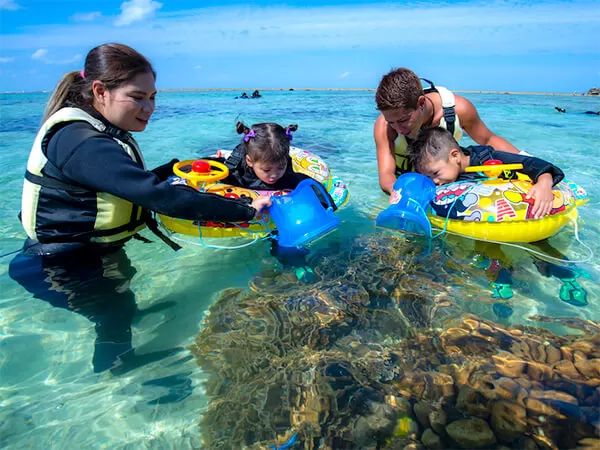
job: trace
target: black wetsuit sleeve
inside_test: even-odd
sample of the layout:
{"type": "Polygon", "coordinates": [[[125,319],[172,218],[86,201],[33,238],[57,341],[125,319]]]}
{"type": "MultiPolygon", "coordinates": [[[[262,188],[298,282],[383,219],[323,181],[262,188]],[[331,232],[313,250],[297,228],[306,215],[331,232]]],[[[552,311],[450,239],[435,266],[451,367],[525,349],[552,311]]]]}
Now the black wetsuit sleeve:
{"type": "MultiPolygon", "coordinates": [[[[524,166],[519,171],[530,177],[534,183],[537,183],[539,176],[545,173],[551,174],[554,186],[564,178],[564,174],[561,169],[546,161],[539,158],[518,154],[504,152],[496,150],[489,146],[470,146],[462,149],[465,154],[470,154],[470,166],[476,166],[483,165],[488,159],[496,159],[501,161],[505,164],[521,164],[524,166]]],[[[462,180],[477,178],[476,174],[462,173],[459,178],[462,180]]]]}
{"type": "Polygon", "coordinates": [[[310,176],[300,173],[294,171],[291,169],[289,169],[280,180],[279,179],[275,185],[277,189],[285,190],[283,189],[292,189],[292,190],[296,188],[300,182],[306,179],[312,179],[310,176]]]}
{"type": "Polygon", "coordinates": [[[161,181],[157,175],[144,169],[129,157],[119,144],[108,136],[99,133],[94,135],[89,135],[89,124],[73,124],[59,131],[50,141],[47,152],[49,160],[58,167],[63,175],[79,185],[98,192],[105,192],[124,199],[142,207],[166,215],[191,220],[213,220],[234,222],[251,220],[256,210],[244,202],[212,194],[200,193],[189,187],[171,185],[166,181],[161,181]],[[88,127],[87,136],[82,140],[77,138],[85,135],[82,128],[88,127]]]}
{"type": "Polygon", "coordinates": [[[501,161],[505,164],[521,163],[524,169],[518,170],[530,177],[534,183],[537,183],[539,176],[545,173],[549,173],[552,177],[553,185],[558,184],[564,178],[564,174],[561,169],[546,161],[539,158],[524,155],[505,152],[496,150],[492,150],[491,153],[492,157],[501,161]]]}

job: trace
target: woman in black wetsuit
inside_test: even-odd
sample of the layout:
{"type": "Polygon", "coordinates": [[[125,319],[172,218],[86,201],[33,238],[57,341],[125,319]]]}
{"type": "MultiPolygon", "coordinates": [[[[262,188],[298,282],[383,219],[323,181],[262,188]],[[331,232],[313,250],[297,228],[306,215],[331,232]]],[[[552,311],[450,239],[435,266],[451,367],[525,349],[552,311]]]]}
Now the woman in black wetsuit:
{"type": "Polygon", "coordinates": [[[142,132],[145,128],[155,108],[155,72],[150,62],[131,47],[112,43],[96,47],[87,54],[84,70],[67,73],[59,82],[48,103],[41,128],[31,149],[24,182],[20,219],[28,237],[22,251],[10,263],[9,274],[33,295],[55,306],[72,310],[94,322],[97,335],[93,360],[94,372],[110,369],[121,372],[164,356],[164,352],[150,355],[135,355],[131,340],[131,323],[138,311],[134,295],[128,285],[135,272],[123,248],[131,237],[146,240],[136,233],[147,226],[172,247],[178,247],[158,231],[151,212],[156,212],[189,220],[244,221],[252,219],[270,200],[266,197],[258,197],[251,204],[211,194],[200,193],[190,188],[170,185],[165,179],[170,175],[173,161],[151,171],[146,170],[142,154],[130,132],[142,132]]]}

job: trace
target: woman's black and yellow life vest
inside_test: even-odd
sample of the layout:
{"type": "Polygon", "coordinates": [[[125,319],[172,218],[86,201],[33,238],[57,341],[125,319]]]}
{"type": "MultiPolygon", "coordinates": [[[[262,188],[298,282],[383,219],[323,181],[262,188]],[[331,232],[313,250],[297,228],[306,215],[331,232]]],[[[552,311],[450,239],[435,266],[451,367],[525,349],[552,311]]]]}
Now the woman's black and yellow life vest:
{"type": "Polygon", "coordinates": [[[111,244],[126,240],[145,227],[150,213],[128,201],[105,192],[98,192],[76,184],[61,173],[62,161],[49,161],[47,153],[48,143],[57,131],[72,122],[88,122],[91,126],[88,137],[107,135],[115,141],[131,159],[145,169],[145,166],[140,149],[130,133],[109,125],[78,108],[63,108],[51,116],[42,126],[36,137],[28,160],[23,189],[21,220],[28,237],[41,243],[70,243],[74,242],[87,243],[111,244]]]}
{"type": "MultiPolygon", "coordinates": [[[[422,79],[430,84],[431,86],[423,90],[425,94],[436,92],[440,95],[443,111],[443,116],[440,120],[439,126],[446,129],[452,133],[457,142],[461,139],[463,133],[458,116],[455,111],[455,98],[453,93],[449,90],[440,86],[435,86],[430,80],[422,79]]],[[[410,163],[407,150],[408,144],[407,138],[402,135],[398,135],[394,143],[394,155],[396,163],[396,168],[395,172],[397,176],[407,172],[414,172],[414,167],[410,163]]]]}

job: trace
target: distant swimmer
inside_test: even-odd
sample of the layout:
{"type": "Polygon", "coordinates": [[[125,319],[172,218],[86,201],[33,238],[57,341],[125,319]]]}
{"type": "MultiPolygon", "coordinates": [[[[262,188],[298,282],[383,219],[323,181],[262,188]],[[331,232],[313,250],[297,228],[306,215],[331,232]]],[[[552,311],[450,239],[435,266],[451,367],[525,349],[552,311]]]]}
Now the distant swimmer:
{"type": "Polygon", "coordinates": [[[553,108],[559,112],[564,113],[566,113],[566,109],[558,107],[553,108]]]}
{"type": "Polygon", "coordinates": [[[261,95],[258,90],[256,90],[251,94],[251,98],[260,98],[261,96],[261,95]]]}
{"type": "Polygon", "coordinates": [[[600,115],[600,111],[596,112],[592,111],[585,111],[585,114],[596,115],[600,115]]]}

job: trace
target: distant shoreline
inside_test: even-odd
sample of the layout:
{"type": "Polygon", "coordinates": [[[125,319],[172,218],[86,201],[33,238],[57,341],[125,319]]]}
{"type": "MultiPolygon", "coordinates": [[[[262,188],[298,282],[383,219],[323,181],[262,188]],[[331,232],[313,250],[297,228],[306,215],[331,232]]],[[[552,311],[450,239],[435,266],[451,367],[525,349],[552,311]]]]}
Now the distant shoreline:
{"type": "MultiPolygon", "coordinates": [[[[549,92],[513,91],[489,90],[461,90],[457,89],[452,91],[457,93],[474,94],[512,95],[529,95],[552,96],[565,96],[588,97],[600,97],[597,95],[589,95],[586,93],[571,93],[549,92]]],[[[374,92],[377,88],[318,88],[296,87],[288,87],[284,88],[259,88],[258,91],[369,91],[374,92]]],[[[220,91],[235,92],[252,92],[257,88],[179,88],[175,89],[171,88],[159,89],[158,92],[216,92],[220,91]]],[[[20,91],[16,92],[1,92],[0,94],[23,94],[50,93],[51,91],[20,91]]]]}

